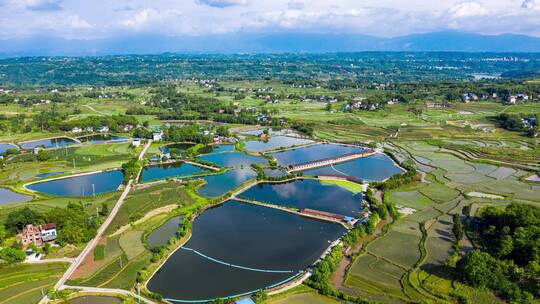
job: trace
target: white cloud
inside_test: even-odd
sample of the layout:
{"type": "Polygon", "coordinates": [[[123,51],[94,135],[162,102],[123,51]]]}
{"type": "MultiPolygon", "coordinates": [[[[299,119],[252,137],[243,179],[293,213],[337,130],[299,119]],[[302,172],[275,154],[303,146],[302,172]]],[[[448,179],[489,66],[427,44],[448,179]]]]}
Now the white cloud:
{"type": "Polygon", "coordinates": [[[460,3],[452,7],[449,11],[451,16],[454,18],[472,17],[479,16],[487,15],[488,11],[481,3],[473,1],[474,2],[468,2],[460,3]]]}
{"type": "Polygon", "coordinates": [[[535,0],[526,0],[522,3],[521,8],[527,9],[531,9],[535,7],[535,0]]]}
{"type": "Polygon", "coordinates": [[[57,11],[62,10],[61,4],[62,0],[26,0],[26,8],[30,10],[41,11],[57,11]]]}
{"type": "Polygon", "coordinates": [[[196,0],[198,4],[205,5],[213,7],[222,8],[234,6],[243,6],[248,4],[248,0],[196,0]]]}
{"type": "Polygon", "coordinates": [[[183,14],[177,10],[171,10],[159,11],[153,8],[147,8],[137,12],[128,18],[121,21],[120,24],[125,27],[131,29],[138,31],[143,30],[149,30],[159,25],[167,26],[167,21],[172,21],[173,23],[175,19],[183,14]]]}

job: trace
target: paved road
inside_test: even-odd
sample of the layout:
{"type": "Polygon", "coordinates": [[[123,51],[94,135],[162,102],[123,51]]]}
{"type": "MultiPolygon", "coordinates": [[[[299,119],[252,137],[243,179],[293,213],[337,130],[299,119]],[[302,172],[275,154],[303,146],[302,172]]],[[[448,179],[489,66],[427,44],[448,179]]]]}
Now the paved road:
{"type": "MultiPolygon", "coordinates": [[[[133,183],[133,179],[130,179],[120,197],[108,216],[98,230],[95,237],[91,240],[79,255],[79,256],[75,258],[70,266],[64,274],[55,285],[53,289],[60,289],[64,285],[67,280],[80,265],[85,258],[93,249],[97,244],[108,226],[112,221],[116,215],[130,191],[133,183]]],[[[150,139],[139,155],[138,159],[141,160],[152,142],[150,139]]],[[[45,303],[49,300],[46,296],[39,303],[45,303]]]]}
{"type": "Polygon", "coordinates": [[[126,290],[118,289],[98,288],[92,287],[70,286],[64,285],[59,289],[75,289],[79,290],[83,292],[95,293],[106,294],[118,295],[119,294],[133,297],[137,299],[138,299],[144,303],[150,304],[154,304],[156,303],[152,301],[138,295],[132,292],[126,290]]]}

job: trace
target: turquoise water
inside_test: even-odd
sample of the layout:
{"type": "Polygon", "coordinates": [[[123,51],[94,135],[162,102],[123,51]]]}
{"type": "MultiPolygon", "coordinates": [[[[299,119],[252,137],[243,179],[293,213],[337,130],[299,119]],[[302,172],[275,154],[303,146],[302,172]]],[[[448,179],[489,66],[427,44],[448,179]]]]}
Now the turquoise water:
{"type": "Polygon", "coordinates": [[[211,197],[215,197],[220,196],[233,189],[237,187],[241,184],[249,180],[257,177],[257,174],[251,169],[247,167],[241,169],[232,169],[220,174],[201,177],[203,179],[207,182],[205,185],[200,188],[198,188],[198,192],[203,195],[211,197]]]}

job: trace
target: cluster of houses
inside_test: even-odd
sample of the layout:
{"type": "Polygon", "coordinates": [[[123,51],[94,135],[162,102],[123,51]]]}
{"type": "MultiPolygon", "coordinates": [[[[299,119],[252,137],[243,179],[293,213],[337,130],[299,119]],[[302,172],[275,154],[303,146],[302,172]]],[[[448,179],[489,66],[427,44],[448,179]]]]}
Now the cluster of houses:
{"type": "Polygon", "coordinates": [[[484,94],[479,96],[474,93],[465,93],[461,95],[461,100],[465,103],[475,102],[475,101],[491,99],[497,99],[501,98],[501,100],[508,104],[516,104],[517,102],[524,101],[532,100],[529,95],[525,94],[526,93],[511,94],[503,96],[499,96],[496,92],[490,95],[484,94]]]}
{"type": "MultiPolygon", "coordinates": [[[[72,128],[71,133],[78,134],[76,133],[89,132],[94,132],[94,128],[90,126],[83,128],[76,126],[72,128]]],[[[98,128],[97,127],[96,132],[102,133],[106,133],[110,131],[110,128],[107,126],[102,126],[98,128]]],[[[128,132],[132,130],[132,129],[136,127],[130,124],[125,124],[121,129],[126,132],[128,132]]]]}
{"type": "Polygon", "coordinates": [[[49,223],[47,224],[39,225],[35,225],[29,224],[24,227],[22,231],[18,233],[16,237],[18,242],[26,249],[30,244],[40,247],[47,243],[54,243],[57,237],[57,232],[55,223],[49,223]]]}

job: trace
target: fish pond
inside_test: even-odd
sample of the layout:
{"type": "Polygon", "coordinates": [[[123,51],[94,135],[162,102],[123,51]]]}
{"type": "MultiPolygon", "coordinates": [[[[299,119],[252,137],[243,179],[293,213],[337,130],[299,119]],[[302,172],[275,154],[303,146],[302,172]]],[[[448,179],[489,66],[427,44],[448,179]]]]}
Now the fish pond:
{"type": "Polygon", "coordinates": [[[333,165],[304,171],[304,175],[344,175],[353,177],[368,181],[380,181],[388,178],[395,174],[402,173],[402,169],[395,164],[387,155],[378,153],[370,156],[361,158],[347,162],[334,164],[333,165]]]}
{"type": "Polygon", "coordinates": [[[0,143],[0,156],[4,154],[8,149],[14,149],[19,150],[19,149],[16,145],[9,143],[0,143]]]}
{"type": "Polygon", "coordinates": [[[58,137],[60,138],[40,139],[42,140],[29,141],[18,144],[24,149],[32,149],[37,147],[52,148],[56,148],[73,145],[81,143],[71,138],[65,137],[58,137]]]}
{"type": "Polygon", "coordinates": [[[281,166],[286,166],[319,160],[327,158],[338,157],[347,154],[364,152],[364,147],[354,146],[350,146],[335,144],[319,144],[307,147],[303,147],[274,153],[270,153],[277,161],[281,166]]]}
{"type": "Polygon", "coordinates": [[[203,155],[199,157],[199,159],[205,161],[214,163],[219,166],[224,167],[230,167],[249,166],[252,164],[266,164],[269,162],[263,157],[250,155],[239,152],[225,152],[223,153],[215,153],[203,155]]]}
{"type": "Polygon", "coordinates": [[[308,144],[314,142],[311,140],[293,137],[283,136],[271,136],[268,140],[264,141],[258,140],[247,141],[245,144],[245,149],[252,152],[261,152],[273,150],[286,147],[296,146],[308,144]]]}
{"type": "Polygon", "coordinates": [[[232,169],[227,171],[223,173],[211,175],[200,177],[206,181],[206,184],[197,189],[199,194],[211,197],[216,197],[220,196],[233,189],[237,187],[243,183],[258,176],[250,167],[244,167],[246,168],[232,169]]]}
{"type": "Polygon", "coordinates": [[[354,217],[358,215],[362,210],[362,195],[359,193],[353,193],[339,186],[332,184],[322,183],[318,180],[312,179],[299,179],[294,181],[279,183],[261,183],[253,186],[239,195],[244,198],[261,202],[299,209],[307,208],[354,217]]]}
{"type": "Polygon", "coordinates": [[[12,190],[4,188],[0,188],[0,205],[15,203],[23,202],[32,200],[32,196],[20,194],[12,191],[12,190]]]}
{"type": "Polygon", "coordinates": [[[102,144],[108,142],[124,142],[129,141],[130,137],[110,134],[105,134],[101,133],[103,134],[95,134],[76,138],[82,142],[85,142],[93,144],[102,144]]]}
{"type": "Polygon", "coordinates": [[[147,166],[143,168],[140,179],[142,182],[146,182],[155,180],[164,179],[175,177],[184,177],[204,173],[209,173],[209,171],[200,167],[193,165],[181,162],[175,162],[166,164],[154,165],[147,166]]]}
{"type": "Polygon", "coordinates": [[[160,226],[152,231],[147,237],[147,244],[149,248],[155,248],[167,245],[169,241],[172,237],[175,237],[177,233],[182,221],[182,217],[177,216],[169,219],[164,223],[160,226]]]}
{"type": "Polygon", "coordinates": [[[214,208],[208,209],[194,220],[191,239],[173,254],[149,281],[147,286],[149,290],[162,294],[164,298],[188,301],[203,301],[240,295],[285,282],[297,276],[307,267],[313,264],[332,242],[341,236],[346,231],[342,226],[313,220],[278,210],[239,202],[233,200],[214,208]]]}
{"type": "Polygon", "coordinates": [[[112,191],[116,191],[123,181],[123,174],[121,170],[113,170],[111,171],[107,171],[62,178],[39,182],[29,184],[25,187],[31,190],[57,196],[73,196],[77,197],[86,196],[90,196],[94,194],[99,194],[112,191]]]}

